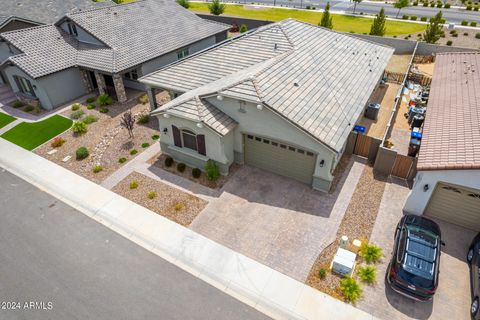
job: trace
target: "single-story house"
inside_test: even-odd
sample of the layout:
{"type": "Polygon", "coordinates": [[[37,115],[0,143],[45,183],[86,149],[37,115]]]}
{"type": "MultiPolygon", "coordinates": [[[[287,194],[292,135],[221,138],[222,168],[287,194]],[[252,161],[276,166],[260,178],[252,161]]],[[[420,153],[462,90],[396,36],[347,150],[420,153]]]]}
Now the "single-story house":
{"type": "Polygon", "coordinates": [[[468,52],[470,53],[449,53],[437,54],[435,64],[423,132],[422,144],[419,152],[417,168],[418,172],[404,209],[408,213],[421,214],[436,217],[480,232],[480,53],[468,52]]]}
{"type": "Polygon", "coordinates": [[[345,149],[348,137],[361,116],[370,97],[382,78],[385,67],[393,52],[391,48],[291,19],[287,19],[244,34],[143,77],[140,81],[148,85],[151,97],[153,89],[160,88],[170,91],[173,100],[160,107],[151,99],[152,115],[159,117],[162,151],[176,160],[202,169],[209,158],[216,162],[222,174],[227,174],[233,162],[251,165],[310,184],[313,188],[325,191],[329,190],[333,177],[333,172],[345,149]]]}
{"type": "Polygon", "coordinates": [[[38,103],[44,108],[49,110],[91,92],[98,90],[100,94],[107,92],[121,102],[127,101],[127,88],[142,90],[146,87],[136,80],[143,75],[204,49],[226,39],[229,26],[211,21],[204,20],[172,1],[166,0],[141,0],[132,3],[85,10],[69,13],[54,24],[13,31],[1,34],[0,51],[0,69],[4,79],[11,87],[18,97],[30,103],[38,103]]]}

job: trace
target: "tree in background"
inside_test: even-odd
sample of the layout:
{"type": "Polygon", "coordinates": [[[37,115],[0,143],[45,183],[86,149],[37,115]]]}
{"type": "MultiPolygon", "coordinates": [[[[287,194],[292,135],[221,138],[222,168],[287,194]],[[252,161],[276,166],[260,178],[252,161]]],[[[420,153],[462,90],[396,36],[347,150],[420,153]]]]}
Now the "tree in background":
{"type": "Polygon", "coordinates": [[[213,0],[208,6],[210,13],[214,15],[220,15],[224,13],[225,9],[225,4],[221,3],[220,0],[213,0]]]}
{"type": "Polygon", "coordinates": [[[423,34],[423,40],[428,43],[433,44],[434,44],[440,39],[442,32],[442,19],[443,21],[442,13],[440,10],[430,21],[425,32],[423,34]]]}
{"type": "Polygon", "coordinates": [[[355,13],[356,8],[357,4],[361,3],[363,0],[353,0],[354,4],[354,8],[353,13],[355,13]]]}
{"type": "Polygon", "coordinates": [[[178,2],[176,3],[187,9],[190,7],[190,4],[188,0],[179,0],[175,1],[178,2]]]}
{"type": "Polygon", "coordinates": [[[322,15],[321,22],[320,20],[319,26],[331,29],[333,28],[332,18],[329,11],[330,9],[330,4],[328,1],[327,4],[322,15]]]}
{"type": "Polygon", "coordinates": [[[385,34],[386,28],[385,26],[386,20],[384,8],[382,7],[380,11],[376,16],[371,26],[370,35],[380,36],[384,36],[385,34]]]}
{"type": "Polygon", "coordinates": [[[397,0],[394,5],[394,7],[398,9],[398,11],[396,17],[397,19],[401,9],[409,6],[409,0],[397,0]]]}

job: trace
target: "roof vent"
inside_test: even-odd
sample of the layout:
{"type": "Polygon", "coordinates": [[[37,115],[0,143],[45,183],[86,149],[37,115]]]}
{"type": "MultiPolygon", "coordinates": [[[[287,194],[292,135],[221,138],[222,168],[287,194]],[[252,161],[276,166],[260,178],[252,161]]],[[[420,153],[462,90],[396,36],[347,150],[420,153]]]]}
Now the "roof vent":
{"type": "Polygon", "coordinates": [[[294,85],[294,86],[298,87],[299,86],[299,82],[298,79],[295,79],[293,83],[294,85]]]}
{"type": "Polygon", "coordinates": [[[278,49],[278,45],[276,42],[274,45],[274,50],[277,50],[278,49]]]}

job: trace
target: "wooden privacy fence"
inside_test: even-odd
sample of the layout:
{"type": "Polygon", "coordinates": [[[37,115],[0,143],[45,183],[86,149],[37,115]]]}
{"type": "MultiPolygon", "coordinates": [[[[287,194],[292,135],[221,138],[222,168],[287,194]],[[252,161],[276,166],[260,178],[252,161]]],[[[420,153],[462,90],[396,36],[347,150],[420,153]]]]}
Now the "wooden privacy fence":
{"type": "Polygon", "coordinates": [[[353,153],[360,156],[368,158],[370,151],[371,142],[372,138],[368,136],[360,134],[357,134],[357,136],[353,153]]]}
{"type": "Polygon", "coordinates": [[[431,84],[432,80],[433,79],[429,76],[421,73],[411,72],[410,72],[408,76],[408,80],[419,84],[423,86],[427,86],[431,84]]]}
{"type": "Polygon", "coordinates": [[[423,64],[432,63],[435,61],[435,56],[433,55],[417,55],[419,56],[414,56],[413,61],[413,63],[419,64],[423,64]]]}
{"type": "Polygon", "coordinates": [[[395,160],[391,173],[391,175],[395,176],[400,178],[407,179],[412,168],[414,158],[413,157],[397,154],[395,160]]]}

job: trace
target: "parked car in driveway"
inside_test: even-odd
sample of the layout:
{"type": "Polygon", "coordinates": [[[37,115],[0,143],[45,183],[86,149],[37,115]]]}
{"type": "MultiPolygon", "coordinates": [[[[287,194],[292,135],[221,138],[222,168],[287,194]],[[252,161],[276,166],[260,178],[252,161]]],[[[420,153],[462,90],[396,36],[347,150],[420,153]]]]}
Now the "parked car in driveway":
{"type": "Polygon", "coordinates": [[[471,273],[470,271],[471,286],[472,298],[471,309],[470,311],[473,319],[480,319],[479,305],[480,289],[480,232],[473,240],[471,244],[467,253],[467,260],[470,266],[471,273]]]}
{"type": "Polygon", "coordinates": [[[424,217],[415,215],[405,215],[398,224],[395,234],[394,252],[387,271],[386,277],[388,282],[393,290],[409,298],[420,301],[430,300],[434,295],[438,285],[440,254],[442,242],[441,237],[441,232],[439,226],[433,221],[424,217]]]}

